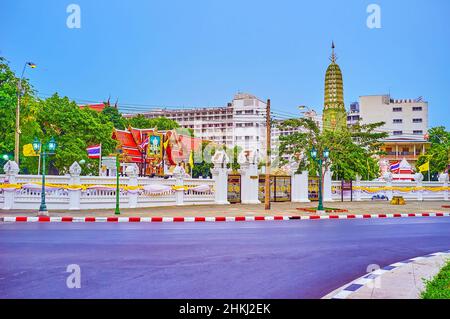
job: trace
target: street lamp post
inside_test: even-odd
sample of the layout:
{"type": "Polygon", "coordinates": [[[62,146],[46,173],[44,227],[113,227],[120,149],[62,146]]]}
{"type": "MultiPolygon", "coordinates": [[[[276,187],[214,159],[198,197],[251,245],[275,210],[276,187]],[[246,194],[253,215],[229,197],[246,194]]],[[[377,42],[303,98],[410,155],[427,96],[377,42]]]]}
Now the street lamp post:
{"type": "Polygon", "coordinates": [[[15,141],[14,158],[17,164],[19,164],[19,159],[20,137],[20,133],[21,135],[20,126],[20,106],[22,91],[22,82],[27,65],[31,68],[36,68],[36,64],[35,64],[31,62],[26,62],[24,65],[18,84],[17,96],[16,115],[15,141]]]}
{"type": "Polygon", "coordinates": [[[48,216],[48,212],[46,204],[46,194],[45,185],[46,163],[45,163],[47,155],[53,155],[56,149],[57,145],[53,136],[46,145],[42,145],[42,151],[41,148],[41,143],[39,139],[35,138],[32,144],[33,148],[35,152],[40,152],[42,160],[42,180],[41,197],[41,201],[39,210],[38,215],[41,216],[48,216]]]}
{"type": "Polygon", "coordinates": [[[117,153],[116,156],[116,202],[115,213],[116,215],[120,215],[120,179],[119,174],[120,168],[119,153],[117,153]]]}
{"type": "Polygon", "coordinates": [[[327,160],[329,156],[329,151],[326,147],[323,151],[322,154],[318,154],[318,151],[317,151],[314,146],[310,154],[313,160],[317,162],[319,166],[319,192],[318,196],[319,204],[317,210],[318,212],[322,212],[324,211],[323,202],[323,193],[322,188],[323,183],[322,179],[323,173],[323,162],[327,160]]]}

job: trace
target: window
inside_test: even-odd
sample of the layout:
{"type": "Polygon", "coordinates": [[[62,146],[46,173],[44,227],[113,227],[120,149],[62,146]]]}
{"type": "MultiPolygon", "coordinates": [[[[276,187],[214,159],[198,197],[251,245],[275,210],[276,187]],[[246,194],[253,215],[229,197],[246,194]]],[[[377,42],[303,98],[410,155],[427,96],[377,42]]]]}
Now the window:
{"type": "Polygon", "coordinates": [[[241,115],[242,113],[242,111],[236,111],[237,116],[238,115],[241,115]]]}
{"type": "Polygon", "coordinates": [[[404,133],[401,131],[393,131],[393,135],[401,135],[404,133]]]}
{"type": "Polygon", "coordinates": [[[393,119],[393,123],[397,124],[402,123],[403,123],[403,120],[401,119],[393,119]]]}
{"type": "Polygon", "coordinates": [[[422,118],[414,118],[413,121],[413,123],[422,123],[423,122],[422,118]]]}
{"type": "Polygon", "coordinates": [[[422,107],[413,107],[413,111],[422,111],[422,107]]]}
{"type": "Polygon", "coordinates": [[[402,112],[402,107],[394,107],[393,110],[393,112],[402,112]]]}
{"type": "Polygon", "coordinates": [[[423,133],[423,131],[421,130],[414,130],[413,133],[415,135],[422,135],[423,133]]]}

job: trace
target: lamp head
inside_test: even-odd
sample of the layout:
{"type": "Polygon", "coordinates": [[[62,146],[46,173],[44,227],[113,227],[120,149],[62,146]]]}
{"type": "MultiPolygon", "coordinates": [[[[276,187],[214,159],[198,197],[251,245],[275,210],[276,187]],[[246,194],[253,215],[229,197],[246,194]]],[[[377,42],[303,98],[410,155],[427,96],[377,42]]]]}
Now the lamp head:
{"type": "Polygon", "coordinates": [[[310,154],[313,159],[316,159],[317,157],[317,149],[316,151],[315,147],[313,147],[310,153],[310,154]]]}
{"type": "Polygon", "coordinates": [[[330,158],[329,157],[329,149],[327,148],[325,148],[323,152],[323,157],[326,159],[330,158]]]}
{"type": "Polygon", "coordinates": [[[3,154],[5,155],[2,155],[2,159],[5,161],[9,161],[9,156],[7,154],[3,154]]]}
{"type": "Polygon", "coordinates": [[[57,144],[54,138],[52,137],[48,143],[48,149],[50,152],[54,152],[56,150],[57,144]]]}
{"type": "Polygon", "coordinates": [[[36,68],[37,67],[35,63],[31,62],[27,62],[27,65],[31,68],[36,68]]]}
{"type": "Polygon", "coordinates": [[[32,143],[33,150],[36,152],[38,152],[39,151],[41,147],[41,143],[37,137],[35,137],[32,143]]]}

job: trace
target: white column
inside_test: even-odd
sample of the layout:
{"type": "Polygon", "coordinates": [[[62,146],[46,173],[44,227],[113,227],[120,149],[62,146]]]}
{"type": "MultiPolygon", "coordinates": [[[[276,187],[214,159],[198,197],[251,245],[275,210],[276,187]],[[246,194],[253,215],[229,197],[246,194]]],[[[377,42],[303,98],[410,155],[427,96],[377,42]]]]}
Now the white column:
{"type": "Polygon", "coordinates": [[[308,184],[309,172],[307,171],[302,171],[302,174],[293,174],[292,177],[292,182],[291,186],[292,194],[292,202],[296,202],[303,203],[310,202],[308,192],[308,184]]]}
{"type": "MultiPolygon", "coordinates": [[[[82,189],[69,189],[69,210],[80,210],[81,193],[82,189]]],[[[72,186],[76,185],[80,185],[80,179],[79,175],[78,177],[71,176],[69,185],[72,186]]]]}
{"type": "MultiPolygon", "coordinates": [[[[388,200],[392,200],[393,196],[393,191],[391,190],[386,190],[386,192],[385,192],[388,199],[388,200]]],[[[392,182],[393,181],[390,180],[386,181],[386,186],[387,188],[391,188],[392,186],[392,182]]]]}
{"type": "MultiPolygon", "coordinates": [[[[14,161],[8,161],[4,166],[5,176],[6,174],[7,183],[12,184],[16,184],[16,177],[19,173],[19,169],[18,164],[14,161]]],[[[5,188],[4,191],[4,199],[3,210],[7,210],[15,208],[15,199],[16,189],[14,188],[5,188]]]]}
{"type": "Polygon", "coordinates": [[[258,175],[258,169],[256,164],[250,163],[241,163],[240,166],[239,172],[241,175],[241,204],[259,204],[260,202],[258,198],[258,182],[259,184],[258,175]]]}
{"type": "MultiPolygon", "coordinates": [[[[80,210],[81,190],[82,189],[69,189],[69,210],[80,210]]],[[[69,170],[70,176],[69,186],[73,186],[80,185],[81,181],[80,180],[81,169],[80,165],[76,162],[75,162],[70,166],[69,170]]]]}
{"type": "Polygon", "coordinates": [[[179,174],[174,174],[174,176],[176,180],[175,185],[178,188],[175,190],[176,204],[177,206],[181,206],[184,205],[184,177],[182,173],[177,173],[179,174]]]}
{"type": "Polygon", "coordinates": [[[229,159],[224,151],[217,151],[212,158],[212,162],[215,166],[211,170],[212,175],[215,182],[215,203],[218,205],[225,205],[230,204],[228,200],[228,175],[231,170],[227,169],[227,163],[229,163],[229,159]]]}
{"type": "Polygon", "coordinates": [[[439,181],[443,182],[443,187],[448,189],[442,193],[444,193],[444,201],[448,201],[449,199],[449,189],[448,191],[449,183],[449,174],[447,173],[441,173],[439,177],[439,181]]]}
{"type": "MultiPolygon", "coordinates": [[[[417,173],[414,175],[415,183],[416,181],[416,186],[417,188],[421,188],[423,185],[422,180],[423,182],[423,175],[421,173],[417,173]]],[[[423,190],[417,190],[417,200],[419,201],[423,201],[423,190]]]]}
{"type": "Polygon", "coordinates": [[[444,201],[449,201],[449,196],[450,190],[448,189],[449,187],[449,183],[448,178],[444,183],[444,187],[448,188],[447,189],[447,191],[444,191],[444,201]]]}
{"type": "Polygon", "coordinates": [[[14,188],[6,188],[2,191],[4,191],[4,201],[2,209],[7,210],[13,209],[14,207],[15,197],[16,189],[14,188]]]}
{"type": "Polygon", "coordinates": [[[361,177],[362,176],[358,175],[356,177],[355,185],[353,185],[359,189],[356,191],[356,195],[355,200],[357,201],[361,201],[362,190],[360,189],[361,185],[361,177]]]}
{"type": "Polygon", "coordinates": [[[332,196],[332,173],[329,169],[324,173],[323,192],[323,201],[326,202],[331,202],[333,201],[332,196]]]}
{"type": "MultiPolygon", "coordinates": [[[[127,186],[131,186],[131,188],[135,188],[138,184],[138,175],[139,169],[136,163],[135,165],[129,165],[125,170],[125,174],[129,177],[127,186]]],[[[132,189],[127,192],[128,200],[128,207],[131,208],[136,208],[138,203],[138,191],[134,189],[132,189]]]]}

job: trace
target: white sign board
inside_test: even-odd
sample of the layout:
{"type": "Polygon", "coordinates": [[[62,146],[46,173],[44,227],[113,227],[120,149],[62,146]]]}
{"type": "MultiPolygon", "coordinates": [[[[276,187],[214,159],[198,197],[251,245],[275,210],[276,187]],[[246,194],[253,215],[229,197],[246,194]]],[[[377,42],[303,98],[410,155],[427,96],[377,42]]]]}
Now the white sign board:
{"type": "Polygon", "coordinates": [[[102,157],[102,165],[106,167],[108,169],[116,169],[116,157],[102,157]]]}

